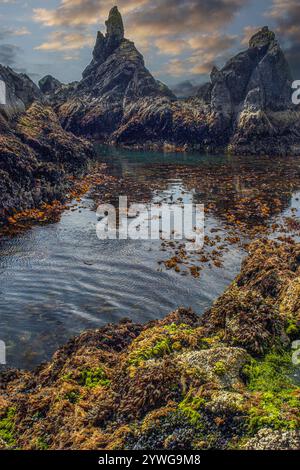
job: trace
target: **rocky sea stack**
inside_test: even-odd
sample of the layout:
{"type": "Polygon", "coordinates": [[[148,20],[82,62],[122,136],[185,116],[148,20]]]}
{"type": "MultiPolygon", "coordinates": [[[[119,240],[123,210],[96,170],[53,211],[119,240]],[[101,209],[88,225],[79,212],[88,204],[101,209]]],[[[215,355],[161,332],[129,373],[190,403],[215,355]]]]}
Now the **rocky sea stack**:
{"type": "Polygon", "coordinates": [[[107,31],[105,36],[98,31],[92,62],[85,70],[81,81],[70,85],[59,85],[55,79],[47,77],[40,82],[41,89],[52,103],[64,128],[82,136],[110,143],[139,147],[194,149],[205,151],[227,151],[244,154],[300,154],[299,122],[300,112],[292,103],[292,78],[289,66],[274,33],[265,26],[250,39],[248,49],[229,60],[221,70],[213,68],[210,82],[201,86],[192,98],[179,101],[167,87],[156,80],[145,67],[143,58],[132,42],[124,38],[124,25],[118,9],[114,6],[106,23],[107,31]]]}
{"type": "Polygon", "coordinates": [[[149,71],[145,68],[144,59],[135,47],[134,43],[124,38],[124,31],[123,20],[118,10],[115,6],[110,12],[106,25],[107,31],[106,36],[98,32],[92,61],[84,71],[82,80],[78,83],[57,87],[57,82],[52,77],[52,82],[44,79],[40,82],[41,89],[47,92],[46,96],[52,102],[64,128],[77,134],[96,139],[109,141],[116,130],[122,125],[125,113],[131,105],[146,97],[152,100],[156,98],[169,100],[176,98],[167,87],[153,78],[149,71]]]}

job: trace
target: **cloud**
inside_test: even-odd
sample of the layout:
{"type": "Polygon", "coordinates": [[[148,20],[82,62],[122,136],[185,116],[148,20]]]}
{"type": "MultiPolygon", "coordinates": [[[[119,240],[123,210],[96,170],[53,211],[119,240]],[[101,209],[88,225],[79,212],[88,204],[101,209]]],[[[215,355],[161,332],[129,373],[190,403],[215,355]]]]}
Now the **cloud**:
{"type": "Polygon", "coordinates": [[[172,75],[176,76],[209,74],[216,62],[222,58],[224,53],[228,51],[236,44],[237,36],[233,35],[219,34],[216,33],[209,35],[208,34],[195,36],[189,39],[185,43],[185,47],[189,49],[190,53],[187,58],[177,58],[171,59],[167,65],[167,72],[172,75]]]}
{"type": "Polygon", "coordinates": [[[53,51],[68,51],[79,50],[87,46],[91,47],[94,43],[95,39],[92,35],[81,32],[77,32],[65,33],[60,31],[56,31],[51,33],[48,41],[43,43],[35,48],[36,50],[53,51]]]}
{"type": "Polygon", "coordinates": [[[272,8],[268,11],[267,16],[271,17],[276,22],[276,30],[284,42],[285,48],[286,56],[291,66],[296,78],[300,78],[300,30],[299,26],[300,20],[300,5],[298,0],[273,0],[272,8]]]}
{"type": "MultiPolygon", "coordinates": [[[[154,37],[158,38],[172,35],[191,34],[191,31],[199,31],[210,32],[231,22],[236,14],[249,0],[200,0],[155,0],[118,0],[118,6],[124,18],[128,35],[135,40],[154,37]]],[[[99,24],[105,20],[112,5],[111,0],[62,0],[56,9],[35,8],[33,19],[44,26],[53,27],[64,26],[75,27],[99,24]]]]}
{"type": "MultiPolygon", "coordinates": [[[[62,0],[56,9],[38,8],[33,9],[34,14],[33,19],[45,26],[51,27],[64,26],[80,26],[93,25],[104,21],[107,17],[109,11],[113,5],[111,0],[62,0]]],[[[122,11],[123,14],[127,14],[136,9],[149,2],[149,0],[119,0],[118,5],[122,11]]]]}
{"type": "Polygon", "coordinates": [[[161,37],[173,35],[185,35],[195,31],[212,32],[218,28],[223,27],[232,21],[235,15],[249,1],[245,0],[202,0],[200,3],[199,0],[153,0],[141,9],[134,10],[127,20],[128,28],[133,37],[145,36],[152,37],[156,36],[161,37]]]}
{"type": "MultiPolygon", "coordinates": [[[[229,24],[242,7],[247,4],[249,0],[118,0],[118,6],[124,18],[126,36],[135,41],[143,53],[148,52],[153,46],[160,55],[174,56],[168,64],[169,72],[178,75],[186,73],[186,64],[178,56],[182,54],[197,54],[197,64],[186,61],[193,74],[200,70],[209,70],[221,51],[226,50],[232,46],[233,38],[229,36],[216,34],[215,31],[229,24]],[[200,30],[203,34],[199,35],[200,30]]],[[[34,20],[46,27],[55,27],[56,31],[50,35],[45,42],[36,48],[37,50],[59,51],[76,50],[94,43],[87,32],[93,24],[104,24],[110,9],[113,5],[110,0],[61,0],[56,9],[42,8],[34,8],[34,20]]],[[[67,54],[68,60],[74,55],[67,54]]]]}
{"type": "Polygon", "coordinates": [[[19,54],[20,54],[21,50],[20,48],[14,45],[10,44],[1,44],[0,47],[0,63],[3,65],[13,67],[16,63],[19,54]]]}
{"type": "Polygon", "coordinates": [[[173,55],[177,55],[181,53],[186,50],[190,49],[190,47],[187,41],[183,39],[177,38],[171,38],[161,37],[163,38],[158,38],[154,43],[158,50],[160,54],[173,55]]]}
{"type": "Polygon", "coordinates": [[[7,38],[7,37],[18,36],[30,35],[31,33],[26,27],[22,27],[18,29],[6,28],[0,28],[0,39],[1,41],[7,38]]]}

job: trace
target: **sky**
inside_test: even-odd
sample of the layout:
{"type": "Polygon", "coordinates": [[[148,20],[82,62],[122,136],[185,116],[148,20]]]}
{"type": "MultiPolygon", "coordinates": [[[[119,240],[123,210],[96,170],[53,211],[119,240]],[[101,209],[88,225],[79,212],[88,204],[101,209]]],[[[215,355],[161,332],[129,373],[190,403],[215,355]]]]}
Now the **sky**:
{"type": "Polygon", "coordinates": [[[136,47],[143,53],[146,65],[156,78],[171,86],[186,80],[196,84],[207,80],[213,65],[221,66],[234,54],[246,48],[251,35],[261,27],[267,25],[276,32],[291,65],[294,77],[300,79],[300,0],[120,0],[47,0],[0,0],[0,64],[12,67],[15,71],[27,73],[35,82],[49,73],[65,83],[80,79],[83,70],[90,61],[97,31],[105,32],[104,23],[111,7],[117,5],[123,17],[126,37],[135,42],[136,47]]]}

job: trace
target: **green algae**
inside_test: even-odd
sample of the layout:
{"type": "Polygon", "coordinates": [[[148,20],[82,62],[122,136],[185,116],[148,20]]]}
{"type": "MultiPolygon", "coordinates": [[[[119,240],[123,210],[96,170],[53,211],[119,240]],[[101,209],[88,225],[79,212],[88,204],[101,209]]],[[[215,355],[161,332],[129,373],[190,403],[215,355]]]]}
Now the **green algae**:
{"type": "Polygon", "coordinates": [[[65,395],[65,397],[70,403],[75,404],[80,400],[80,395],[79,391],[74,390],[74,391],[67,392],[65,395]]]}
{"type": "Polygon", "coordinates": [[[223,361],[217,361],[214,367],[214,371],[217,375],[222,376],[220,375],[225,375],[226,371],[227,373],[227,368],[225,362],[223,361]]]}
{"type": "Polygon", "coordinates": [[[291,320],[290,318],[286,320],[286,324],[285,329],[287,335],[293,340],[294,340],[300,337],[300,323],[298,320],[292,319],[291,320]]]}
{"type": "Polygon", "coordinates": [[[201,329],[193,328],[185,324],[178,325],[173,323],[169,325],[161,327],[155,327],[148,330],[136,340],[132,342],[131,350],[129,354],[128,363],[131,366],[137,366],[141,363],[153,359],[158,359],[187,348],[200,349],[208,346],[209,343],[204,341],[201,337],[200,333],[201,329]]]}
{"type": "Polygon", "coordinates": [[[100,367],[99,367],[95,369],[85,369],[81,371],[78,380],[79,385],[90,388],[93,388],[99,386],[107,386],[110,384],[110,380],[108,379],[104,370],[100,367]]]}
{"type": "Polygon", "coordinates": [[[190,391],[186,396],[178,405],[178,411],[183,414],[191,425],[198,429],[202,429],[202,417],[200,412],[201,408],[205,405],[205,400],[201,397],[194,396],[190,391]]]}
{"type": "Polygon", "coordinates": [[[10,407],[6,412],[5,416],[0,420],[0,439],[2,439],[7,445],[11,447],[15,445],[16,444],[15,435],[15,419],[16,409],[12,407],[10,407]]]}
{"type": "Polygon", "coordinates": [[[36,441],[36,446],[37,450],[44,451],[49,449],[49,445],[44,437],[38,437],[36,441]]]}
{"type": "Polygon", "coordinates": [[[245,367],[244,371],[247,378],[247,387],[253,397],[249,411],[249,433],[253,434],[259,430],[266,427],[274,429],[289,430],[299,429],[300,425],[300,388],[295,385],[292,379],[292,373],[294,368],[292,362],[291,353],[286,351],[281,353],[276,352],[272,352],[265,356],[264,360],[252,360],[250,364],[245,367]]]}

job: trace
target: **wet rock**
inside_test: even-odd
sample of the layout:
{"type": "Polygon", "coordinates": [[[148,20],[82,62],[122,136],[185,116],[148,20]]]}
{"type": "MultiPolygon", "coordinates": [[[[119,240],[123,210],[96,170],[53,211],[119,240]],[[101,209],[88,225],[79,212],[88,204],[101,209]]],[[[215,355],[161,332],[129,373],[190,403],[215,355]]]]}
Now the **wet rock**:
{"type": "MultiPolygon", "coordinates": [[[[228,339],[216,322],[211,309],[202,326],[199,318],[189,310],[181,308],[159,321],[152,321],[145,325],[136,325],[125,319],[117,325],[107,325],[98,330],[85,332],[70,341],[56,352],[50,362],[31,372],[9,371],[0,374],[0,447],[23,449],[97,449],[106,450],[149,449],[153,450],[166,449],[299,449],[299,385],[293,381],[292,351],[288,346],[283,349],[280,331],[274,330],[274,339],[266,338],[266,355],[258,359],[248,354],[253,348],[253,325],[245,320],[247,314],[251,317],[256,312],[256,322],[262,321],[258,329],[258,345],[265,336],[265,330],[270,331],[271,315],[265,324],[264,311],[256,310],[252,302],[242,301],[241,297],[234,295],[238,301],[234,304],[225,303],[223,295],[217,302],[223,300],[223,312],[234,310],[234,317],[239,317],[239,308],[245,323],[240,342],[244,342],[248,349],[237,346],[228,346],[228,339]],[[210,321],[213,327],[210,333],[206,326],[210,321]]],[[[251,287],[261,272],[253,267],[261,260],[261,271],[275,268],[275,258],[282,260],[283,291],[290,278],[289,267],[295,275],[299,261],[299,245],[294,245],[292,251],[287,243],[280,245],[269,242],[263,250],[264,243],[257,243],[250,248],[251,256],[245,263],[239,280],[240,290],[245,291],[247,282],[251,287]]],[[[218,308],[217,320],[222,325],[224,321],[218,308]]],[[[277,298],[272,297],[276,312],[275,317],[277,323],[277,298]]]]}
{"type": "Polygon", "coordinates": [[[68,133],[62,128],[56,115],[48,105],[44,96],[36,85],[25,74],[17,74],[9,68],[0,66],[0,77],[6,84],[7,103],[0,106],[0,132],[1,136],[0,145],[0,187],[1,191],[0,200],[0,218],[3,223],[13,212],[37,207],[41,204],[63,199],[69,184],[67,180],[68,175],[81,174],[87,166],[87,161],[95,156],[92,146],[84,140],[68,133]]]}
{"type": "Polygon", "coordinates": [[[246,351],[240,348],[217,347],[207,350],[189,352],[179,356],[177,360],[186,367],[190,367],[195,368],[200,375],[204,382],[208,382],[213,383],[215,387],[229,389],[238,389],[241,383],[241,375],[243,368],[250,358],[246,351]]]}
{"type": "Polygon", "coordinates": [[[43,95],[39,89],[26,74],[19,74],[15,72],[9,67],[0,66],[0,79],[5,83],[6,89],[6,105],[0,105],[0,115],[4,116],[7,120],[24,111],[36,100],[43,102],[44,100],[43,95]]]}

